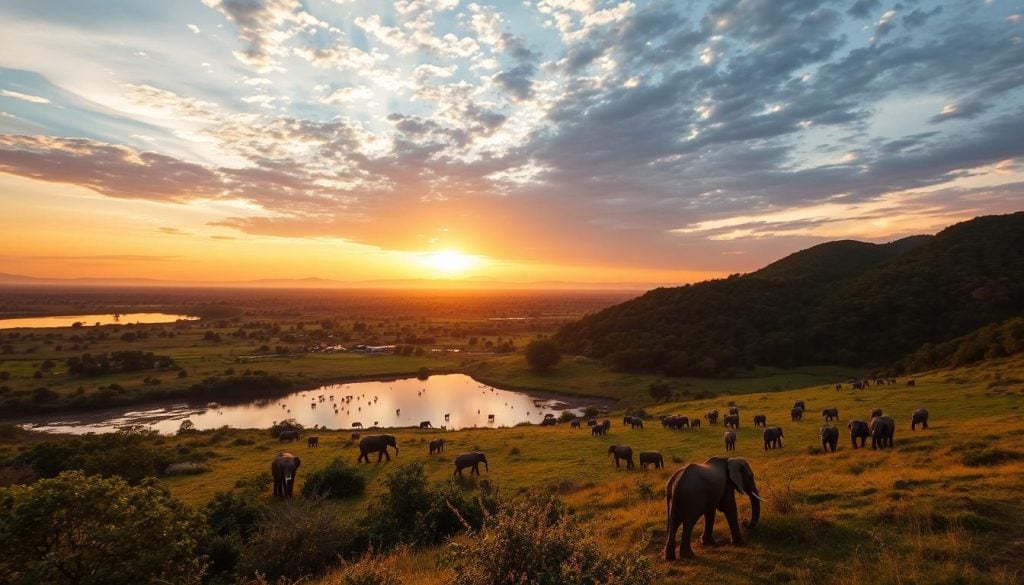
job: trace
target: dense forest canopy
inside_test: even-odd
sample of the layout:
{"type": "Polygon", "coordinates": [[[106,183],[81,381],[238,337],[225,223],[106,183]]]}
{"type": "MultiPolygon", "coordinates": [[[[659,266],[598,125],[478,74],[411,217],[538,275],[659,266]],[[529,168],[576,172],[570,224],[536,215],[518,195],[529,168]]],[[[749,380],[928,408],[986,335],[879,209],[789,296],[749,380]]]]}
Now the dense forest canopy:
{"type": "Polygon", "coordinates": [[[844,241],[826,243],[793,254],[755,272],[686,286],[655,289],[636,299],[609,308],[563,327],[555,336],[563,350],[602,359],[609,366],[619,371],[657,372],[669,375],[722,375],[754,365],[786,367],[817,364],[836,364],[865,367],[886,367],[926,343],[943,343],[990,324],[1024,314],[1024,211],[1008,215],[981,217],[952,226],[933,236],[916,236],[885,244],[844,241]]]}

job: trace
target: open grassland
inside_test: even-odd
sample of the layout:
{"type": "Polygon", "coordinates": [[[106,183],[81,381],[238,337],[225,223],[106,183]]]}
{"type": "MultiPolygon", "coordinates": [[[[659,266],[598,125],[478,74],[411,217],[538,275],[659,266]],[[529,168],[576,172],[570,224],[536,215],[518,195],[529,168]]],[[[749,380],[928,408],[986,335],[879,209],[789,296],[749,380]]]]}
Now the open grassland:
{"type": "MultiPolygon", "coordinates": [[[[609,414],[612,424],[608,437],[594,437],[584,428],[530,426],[457,431],[395,429],[401,452],[391,463],[358,465],[368,484],[363,498],[322,505],[336,506],[339,513],[353,516],[381,491],[383,475],[401,461],[423,461],[429,478],[439,481],[452,475],[452,457],[461,452],[480,449],[488,454],[491,471],[481,476],[510,498],[534,486],[545,486],[560,494],[608,552],[640,547],[653,557],[659,557],[665,534],[664,484],[674,468],[724,453],[721,426],[684,430],[663,430],[656,417],[661,414],[700,416],[713,407],[723,412],[732,402],[742,411],[736,455],[749,459],[763,495],[768,499],[759,528],[747,532],[750,546],[704,548],[695,543],[696,560],[657,563],[670,582],[902,584],[913,583],[1020,583],[1024,576],[1024,510],[1020,500],[1024,468],[1024,357],[986,362],[970,369],[936,371],[916,376],[917,387],[885,386],[855,392],[817,385],[796,390],[724,396],[650,406],[644,431],[623,427],[621,413],[609,414]],[[866,419],[876,406],[897,420],[894,450],[852,449],[844,423],[853,418],[866,419]],[[617,470],[606,453],[610,444],[629,444],[635,451],[660,450],[666,458],[666,470],[617,470]],[[839,408],[842,430],[838,454],[822,454],[817,435],[821,408],[839,408]],[[751,425],[753,414],[766,414],[769,424],[784,428],[783,449],[764,452],[761,431],[751,425]],[[910,413],[921,406],[931,411],[930,429],[910,432],[910,413]],[[795,400],[805,400],[808,408],[802,423],[790,422],[789,409],[795,400]],[[442,455],[427,456],[427,441],[443,436],[447,442],[442,455]]],[[[208,473],[162,479],[177,498],[196,506],[254,476],[267,475],[271,457],[284,447],[302,458],[299,481],[338,455],[354,466],[358,451],[348,432],[317,430],[321,446],[309,449],[303,441],[283,445],[264,430],[222,430],[187,436],[151,439],[175,447],[184,459],[200,459],[211,469],[208,473]]],[[[395,559],[406,583],[438,583],[436,561],[441,549],[401,552],[395,559]]],[[[0,442],[0,449],[10,455],[45,436],[0,442]]],[[[719,514],[715,535],[723,542],[729,538],[724,519],[719,514]]],[[[480,480],[466,478],[464,489],[476,489],[480,480]]],[[[750,513],[745,499],[740,496],[742,517],[750,513]]]]}

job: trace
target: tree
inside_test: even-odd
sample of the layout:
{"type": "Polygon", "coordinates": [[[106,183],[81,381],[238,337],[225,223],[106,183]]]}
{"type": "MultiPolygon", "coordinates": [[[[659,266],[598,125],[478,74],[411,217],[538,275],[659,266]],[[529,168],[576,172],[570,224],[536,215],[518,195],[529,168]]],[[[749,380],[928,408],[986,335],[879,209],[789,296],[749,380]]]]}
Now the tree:
{"type": "Polygon", "coordinates": [[[166,489],[148,481],[134,488],[119,478],[104,478],[73,471],[29,485],[0,489],[0,551],[0,582],[18,584],[41,583],[91,585],[132,584],[159,581],[169,583],[199,583],[204,566],[197,555],[197,536],[203,528],[197,516],[184,505],[174,500],[166,489]]]}
{"type": "Polygon", "coordinates": [[[671,393],[671,386],[659,379],[654,382],[650,383],[648,390],[650,395],[654,400],[659,401],[667,399],[671,393]]]}
{"type": "Polygon", "coordinates": [[[525,352],[527,364],[530,369],[539,372],[546,372],[556,365],[561,361],[561,354],[558,345],[551,339],[544,338],[531,341],[526,347],[525,352]]]}

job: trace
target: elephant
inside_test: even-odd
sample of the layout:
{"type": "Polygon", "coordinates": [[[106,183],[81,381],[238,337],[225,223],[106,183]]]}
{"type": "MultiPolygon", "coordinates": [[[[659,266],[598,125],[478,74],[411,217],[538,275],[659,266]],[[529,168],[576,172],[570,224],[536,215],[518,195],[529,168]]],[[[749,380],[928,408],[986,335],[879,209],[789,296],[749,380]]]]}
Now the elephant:
{"type": "Polygon", "coordinates": [[[656,451],[642,451],[638,456],[641,469],[646,469],[648,464],[653,464],[656,469],[664,469],[664,459],[661,453],[656,451]]]}
{"type": "Polygon", "coordinates": [[[911,424],[912,422],[912,431],[916,430],[916,425],[921,424],[923,429],[928,429],[928,411],[923,408],[919,408],[912,413],[911,424]]]}
{"type": "Polygon", "coordinates": [[[314,436],[312,436],[307,438],[307,446],[310,447],[318,447],[318,437],[314,436]]]}
{"type": "Polygon", "coordinates": [[[381,434],[383,435],[369,435],[362,438],[359,443],[360,455],[356,461],[369,463],[369,453],[378,452],[378,464],[384,457],[390,462],[390,456],[387,449],[389,446],[395,448],[396,456],[398,455],[398,449],[394,435],[381,434]]]}
{"type": "Polygon", "coordinates": [[[643,421],[638,417],[633,417],[630,424],[632,429],[638,429],[642,430],[644,428],[643,421]]]}
{"type": "Polygon", "coordinates": [[[627,469],[632,469],[635,467],[633,459],[633,452],[631,447],[623,445],[610,445],[607,453],[614,456],[615,466],[620,467],[619,460],[625,460],[627,469]]]}
{"type": "Polygon", "coordinates": [[[723,425],[729,427],[735,428],[739,428],[739,414],[730,414],[723,417],[723,425]]]}
{"type": "Polygon", "coordinates": [[[805,401],[802,400],[794,401],[793,408],[799,408],[802,410],[806,410],[806,408],[805,401]]]}
{"type": "Polygon", "coordinates": [[[588,426],[592,427],[597,425],[597,420],[595,419],[588,419],[587,424],[589,425],[588,426]]]}
{"type": "Polygon", "coordinates": [[[916,387],[916,381],[913,379],[908,379],[906,383],[906,387],[916,387]]]}
{"type": "Polygon", "coordinates": [[[710,425],[717,425],[719,414],[718,410],[711,410],[704,415],[710,425]]]}
{"type": "Polygon", "coordinates": [[[730,415],[739,415],[739,408],[734,406],[730,407],[729,406],[728,413],[730,415]]]}
{"type": "Polygon", "coordinates": [[[281,452],[273,460],[271,466],[271,470],[273,478],[273,495],[279,497],[285,497],[287,498],[292,496],[296,473],[300,465],[300,458],[296,457],[289,453],[281,452]]]}
{"type": "Polygon", "coordinates": [[[428,419],[427,421],[422,421],[418,424],[420,429],[424,429],[433,428],[431,423],[428,419]]]}
{"type": "Polygon", "coordinates": [[[755,427],[759,426],[766,427],[766,415],[762,414],[758,414],[753,417],[753,422],[755,427]]]}
{"type": "Polygon", "coordinates": [[[734,430],[727,430],[724,435],[725,447],[726,451],[735,451],[736,433],[734,430]]]}
{"type": "Polygon", "coordinates": [[[690,428],[693,429],[697,429],[701,428],[701,422],[699,418],[694,418],[690,420],[690,428]]]}
{"type": "Polygon", "coordinates": [[[781,428],[776,426],[776,427],[765,428],[763,432],[764,446],[765,451],[776,448],[782,448],[783,431],[781,428]]]}
{"type": "Polygon", "coordinates": [[[489,474],[489,466],[485,454],[478,451],[476,452],[464,453],[457,456],[454,461],[455,467],[455,471],[453,475],[462,476],[462,470],[468,467],[472,467],[471,474],[480,475],[478,466],[481,462],[485,465],[485,469],[489,474]]]}
{"type": "Polygon", "coordinates": [[[544,418],[540,424],[540,426],[553,426],[557,425],[557,419],[553,418],[544,418]]]}
{"type": "Polygon", "coordinates": [[[791,420],[794,422],[801,422],[804,409],[800,407],[794,406],[791,410],[791,420]]]}
{"type": "Polygon", "coordinates": [[[835,427],[826,425],[821,427],[819,431],[819,435],[822,445],[822,449],[827,453],[831,449],[832,452],[836,452],[839,435],[839,429],[835,427]]]}
{"type": "Polygon", "coordinates": [[[822,410],[821,414],[825,419],[826,422],[830,422],[834,420],[838,420],[839,416],[839,412],[837,408],[827,408],[822,410]]]}
{"type": "Polygon", "coordinates": [[[351,425],[352,428],[363,428],[363,424],[360,422],[353,422],[351,425]]]}
{"type": "Polygon", "coordinates": [[[860,439],[860,443],[859,447],[864,447],[866,439],[871,436],[868,423],[861,420],[851,420],[846,427],[850,430],[852,444],[854,449],[858,448],[857,440],[860,439]]]}
{"type": "Polygon", "coordinates": [[[279,442],[290,441],[296,441],[300,438],[300,434],[298,430],[284,430],[279,433],[279,442]]]}
{"type": "Polygon", "coordinates": [[[603,425],[595,425],[591,427],[592,429],[592,436],[601,436],[607,434],[607,428],[603,425]]]}
{"type": "Polygon", "coordinates": [[[869,428],[871,433],[872,445],[872,450],[893,446],[893,440],[895,424],[892,418],[887,416],[881,416],[870,419],[869,428]]]}
{"type": "Polygon", "coordinates": [[[883,416],[883,410],[880,408],[877,408],[873,409],[870,415],[869,420],[874,418],[883,416]]]}
{"type": "Polygon", "coordinates": [[[759,494],[751,468],[745,459],[712,457],[702,464],[689,464],[673,473],[666,486],[667,522],[667,534],[664,556],[666,560],[676,560],[676,537],[678,529],[682,524],[682,536],[680,546],[680,554],[685,557],[692,557],[691,541],[693,529],[700,518],[704,517],[704,532],[701,542],[706,545],[714,545],[713,533],[716,511],[721,510],[725,515],[730,528],[732,543],[737,546],[745,544],[740,532],[735,492],[749,496],[751,505],[751,519],[744,524],[751,529],[757,526],[760,516],[760,504],[763,500],[759,494]]]}
{"type": "Polygon", "coordinates": [[[623,426],[628,426],[632,425],[633,420],[633,416],[625,416],[623,419],[623,426]]]}
{"type": "Polygon", "coordinates": [[[429,442],[429,454],[442,453],[445,440],[441,439],[436,439],[429,442]]]}
{"type": "Polygon", "coordinates": [[[581,427],[581,422],[579,418],[574,418],[570,423],[570,427],[574,429],[582,428],[581,427]]]}

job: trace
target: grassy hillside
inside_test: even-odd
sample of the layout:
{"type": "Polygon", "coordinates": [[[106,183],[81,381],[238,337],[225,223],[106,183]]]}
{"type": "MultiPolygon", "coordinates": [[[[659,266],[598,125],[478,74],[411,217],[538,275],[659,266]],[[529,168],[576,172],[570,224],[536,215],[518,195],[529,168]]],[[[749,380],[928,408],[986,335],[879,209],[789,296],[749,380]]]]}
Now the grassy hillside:
{"type": "MultiPolygon", "coordinates": [[[[1024,476],[1024,356],[986,362],[966,369],[936,371],[916,376],[917,387],[887,386],[856,392],[818,385],[798,390],[719,397],[649,407],[649,416],[673,413],[696,416],[711,408],[724,409],[733,401],[742,411],[736,456],[748,457],[767,502],[759,528],[748,533],[750,546],[738,549],[728,546],[707,549],[695,544],[696,560],[655,564],[672,582],[761,583],[821,583],[823,574],[835,583],[1019,583],[1024,576],[1024,511],[1019,502],[1019,485],[1024,476]],[[821,408],[838,407],[842,420],[867,417],[878,406],[896,418],[895,450],[852,450],[844,427],[837,454],[822,454],[817,439],[821,408]],[[766,452],[750,417],[762,413],[785,430],[784,449],[766,452]],[[930,409],[931,429],[911,433],[908,416],[918,406],[930,409]],[[789,422],[789,406],[797,399],[807,401],[808,412],[803,423],[789,422]]],[[[625,428],[616,413],[609,436],[597,438],[568,426],[469,430],[456,432],[395,430],[402,452],[389,464],[358,466],[369,485],[362,499],[329,503],[345,516],[356,513],[381,492],[383,475],[404,461],[423,461],[429,479],[440,481],[451,475],[454,454],[482,449],[490,458],[490,472],[484,476],[504,494],[514,495],[536,486],[549,486],[572,507],[602,548],[615,553],[640,545],[654,559],[663,545],[665,516],[662,487],[670,474],[679,465],[723,454],[721,426],[687,431],[664,430],[653,418],[642,431],[625,428]],[[668,461],[665,471],[616,469],[605,452],[614,443],[630,444],[635,450],[660,450],[668,461]],[[444,454],[428,457],[426,441],[442,435],[448,442],[444,454]]],[[[152,439],[185,453],[202,455],[211,472],[163,479],[175,497],[197,506],[209,500],[216,490],[233,490],[240,480],[266,473],[271,458],[283,446],[264,431],[224,430],[190,436],[152,439]]],[[[358,452],[345,432],[319,432],[320,448],[291,443],[287,447],[304,459],[299,481],[337,455],[354,464],[358,452]]],[[[406,583],[438,583],[436,561],[442,548],[400,553],[395,561],[406,583]]],[[[10,455],[43,438],[8,437],[0,448],[10,455]]],[[[719,516],[717,538],[727,540],[727,529],[719,516]]],[[[472,490],[478,483],[467,479],[463,488],[472,490]]],[[[741,502],[741,517],[750,513],[745,502],[741,502]]]]}
{"type": "Polygon", "coordinates": [[[793,255],[754,273],[680,287],[659,289],[564,326],[555,336],[568,351],[595,357],[618,370],[676,375],[705,375],[733,373],[753,365],[787,367],[798,365],[827,364],[883,368],[927,342],[938,343],[962,336],[985,325],[1024,314],[1024,212],[1010,215],[983,217],[955,225],[928,239],[914,238],[883,245],[847,241],[824,244],[793,255]]]}

